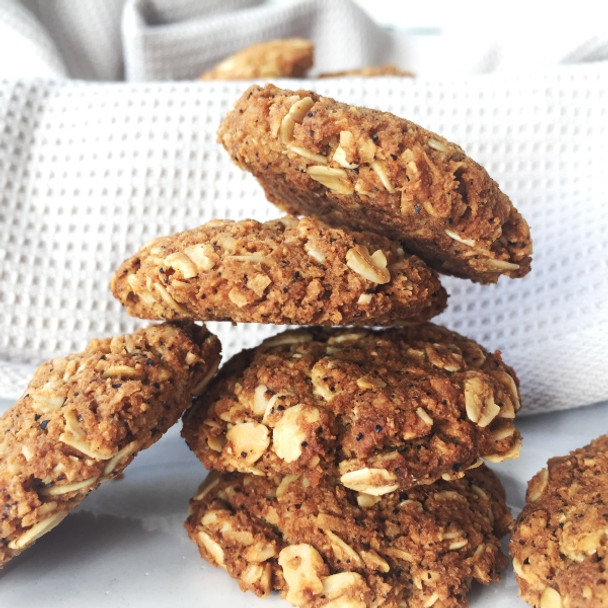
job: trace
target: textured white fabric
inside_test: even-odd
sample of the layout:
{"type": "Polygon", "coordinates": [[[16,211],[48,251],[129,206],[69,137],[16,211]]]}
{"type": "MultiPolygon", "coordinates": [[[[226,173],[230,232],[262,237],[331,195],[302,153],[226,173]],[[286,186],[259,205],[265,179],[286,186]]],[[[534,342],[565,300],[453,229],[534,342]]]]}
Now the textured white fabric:
{"type": "Polygon", "coordinates": [[[274,37],[305,36],[316,44],[316,62],[311,74],[389,62],[425,75],[442,76],[500,71],[520,73],[558,64],[608,60],[608,28],[602,3],[592,0],[577,0],[576,10],[560,10],[552,0],[493,2],[470,0],[465,5],[449,0],[436,0],[431,4],[389,0],[183,0],[1,0],[0,5],[0,49],[5,60],[0,63],[0,77],[66,77],[91,80],[134,80],[143,81],[192,79],[218,61],[249,44],[274,37]],[[369,17],[376,14],[388,29],[369,17]]]}
{"type": "MultiPolygon", "coordinates": [[[[215,139],[221,119],[247,83],[158,81],[191,78],[220,55],[253,38],[312,33],[318,38],[317,59],[323,70],[347,67],[342,62],[377,63],[409,44],[395,32],[390,35],[349,2],[278,2],[269,7],[257,2],[127,2],[124,8],[118,0],[105,9],[107,24],[122,22],[122,46],[105,58],[93,52],[95,43],[110,50],[117,31],[71,33],[80,61],[70,56],[65,42],[54,47],[51,32],[65,31],[67,23],[84,23],[73,2],[72,13],[42,9],[42,2],[6,2],[0,11],[0,42],[9,29],[30,62],[24,78],[10,76],[0,83],[0,393],[15,397],[25,387],[33,366],[45,359],[82,349],[89,338],[125,332],[145,322],[130,319],[109,293],[108,284],[113,268],[150,238],[195,226],[214,217],[267,219],[279,215],[252,177],[236,168],[215,139]],[[155,82],[86,82],[74,79],[119,80],[123,69],[128,78],[155,82]],[[188,36],[203,30],[209,34],[204,47],[198,47],[201,36],[188,36]]],[[[526,278],[484,287],[454,278],[442,279],[451,296],[441,322],[492,349],[499,349],[521,378],[525,413],[573,407],[608,399],[608,261],[608,118],[607,113],[608,71],[602,35],[583,34],[558,53],[563,65],[528,65],[523,70],[494,70],[484,53],[468,63],[472,73],[402,79],[344,79],[284,81],[284,87],[311,88],[344,101],[395,112],[452,139],[486,167],[531,223],[535,252],[532,272],[526,278]]],[[[276,331],[272,326],[213,324],[209,325],[222,339],[226,357],[276,331]]]]}
{"type": "Polygon", "coordinates": [[[67,74],[72,78],[84,78],[94,80],[114,80],[121,79],[124,71],[122,53],[121,38],[119,24],[122,16],[124,0],[81,0],[26,0],[33,14],[44,27],[53,41],[62,59],[67,74]]]}
{"type": "MultiPolygon", "coordinates": [[[[54,355],[80,349],[89,337],[116,334],[136,326],[110,295],[107,285],[112,272],[122,259],[151,237],[195,226],[214,217],[267,219],[279,212],[265,200],[255,180],[234,166],[214,138],[220,119],[247,85],[240,83],[88,84],[70,81],[6,82],[1,89],[1,147],[4,161],[0,175],[0,308],[0,355],[7,369],[11,363],[34,363],[54,355]]],[[[308,81],[307,86],[345,101],[386,109],[410,118],[458,142],[494,176],[531,223],[535,246],[533,270],[524,280],[502,280],[495,286],[481,286],[457,279],[443,279],[451,297],[441,322],[493,349],[499,348],[521,377],[526,411],[582,405],[608,398],[607,347],[608,297],[607,125],[605,65],[572,66],[513,80],[486,74],[459,81],[361,79],[308,81]]],[[[227,356],[275,331],[263,326],[211,324],[223,340],[227,356]]],[[[0,369],[1,392],[17,392],[21,379],[0,369]]],[[[302,86],[302,81],[287,82],[286,86],[302,86]]]]}
{"type": "Polygon", "coordinates": [[[67,76],[67,70],[54,42],[48,32],[31,11],[22,3],[18,0],[5,0],[0,7],[0,50],[3,59],[0,63],[0,76],[6,78],[21,77],[48,77],[67,76]]]}

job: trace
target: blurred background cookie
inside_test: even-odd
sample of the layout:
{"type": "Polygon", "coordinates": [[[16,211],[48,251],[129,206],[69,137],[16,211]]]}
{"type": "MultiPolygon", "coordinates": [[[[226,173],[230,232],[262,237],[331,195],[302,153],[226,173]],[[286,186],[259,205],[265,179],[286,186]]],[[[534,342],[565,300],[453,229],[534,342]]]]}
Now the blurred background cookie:
{"type": "Polygon", "coordinates": [[[376,66],[368,66],[341,71],[329,72],[325,72],[319,75],[320,78],[351,77],[363,77],[386,76],[409,77],[415,76],[412,72],[404,70],[392,64],[383,64],[376,66]]]}
{"type": "Polygon", "coordinates": [[[311,41],[301,38],[288,38],[265,41],[249,46],[226,58],[213,68],[200,76],[200,80],[242,80],[240,79],[303,77],[313,64],[314,46],[311,41]]]}

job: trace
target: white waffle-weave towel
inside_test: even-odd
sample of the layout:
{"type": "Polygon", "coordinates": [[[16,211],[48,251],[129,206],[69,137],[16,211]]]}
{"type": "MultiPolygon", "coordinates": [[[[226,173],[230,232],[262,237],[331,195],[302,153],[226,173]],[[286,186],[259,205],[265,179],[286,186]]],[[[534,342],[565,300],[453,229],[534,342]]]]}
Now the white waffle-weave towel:
{"type": "MultiPolygon", "coordinates": [[[[249,83],[199,82],[194,77],[223,54],[253,41],[256,36],[307,35],[316,42],[319,71],[394,60],[396,45],[385,46],[388,33],[352,3],[303,1],[266,4],[258,2],[165,2],[131,2],[83,3],[94,7],[86,20],[74,3],[57,2],[53,13],[44,2],[7,2],[0,9],[0,41],[8,29],[30,68],[20,77],[5,73],[0,90],[0,395],[17,396],[24,388],[34,365],[48,358],[81,350],[90,338],[126,332],[143,323],[129,318],[110,294],[107,284],[115,267],[149,238],[198,225],[214,217],[267,219],[281,214],[267,202],[254,178],[236,168],[215,140],[219,121],[249,83]],[[91,41],[96,41],[108,53],[93,53],[91,41]],[[69,42],[55,42],[61,32],[70,32],[69,42]],[[335,26],[348,17],[349,32],[335,26]],[[222,24],[223,37],[208,33],[222,24]],[[141,82],[118,82],[124,76],[141,82]]],[[[417,78],[336,79],[285,81],[283,87],[313,89],[342,101],[383,109],[408,118],[455,141],[487,168],[531,224],[535,250],[532,273],[520,280],[501,279],[496,286],[481,286],[448,277],[443,281],[451,295],[448,310],[436,320],[502,353],[520,376],[525,413],[581,406],[608,399],[608,171],[608,70],[606,37],[588,33],[552,55],[553,66],[544,60],[515,71],[509,53],[488,45],[461,74],[419,74],[417,78]]],[[[212,324],[210,328],[222,338],[226,357],[278,330],[272,326],[212,324]]],[[[388,38],[400,39],[396,30],[388,38]]]]}

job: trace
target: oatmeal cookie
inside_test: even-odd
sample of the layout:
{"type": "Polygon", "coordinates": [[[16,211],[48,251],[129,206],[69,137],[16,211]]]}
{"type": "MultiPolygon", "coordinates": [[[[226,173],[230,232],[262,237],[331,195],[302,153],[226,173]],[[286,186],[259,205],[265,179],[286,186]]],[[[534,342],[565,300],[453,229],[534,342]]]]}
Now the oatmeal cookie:
{"type": "Polygon", "coordinates": [[[309,91],[288,91],[269,84],[264,87],[252,86],[242,96],[220,125],[218,138],[238,166],[251,172],[261,184],[269,200],[290,213],[319,216],[330,224],[380,232],[403,242],[405,247],[441,272],[485,283],[496,282],[499,276],[521,277],[530,270],[531,243],[528,225],[507,197],[481,166],[467,156],[460,147],[413,123],[389,113],[345,104],[309,91]]]}
{"type": "Polygon", "coordinates": [[[551,458],[546,466],[529,481],[526,499],[527,503],[517,519],[509,547],[521,597],[532,606],[546,608],[608,607],[608,574],[606,570],[608,559],[608,435],[604,435],[565,456],[551,458]]]}
{"type": "Polygon", "coordinates": [[[404,322],[426,320],[444,310],[447,297],[436,274],[417,257],[405,254],[398,243],[372,233],[353,232],[328,226],[313,218],[298,219],[292,216],[263,223],[248,219],[239,222],[214,220],[198,228],[155,240],[123,263],[113,276],[111,287],[114,294],[133,316],[154,319],[184,319],[289,324],[397,325],[404,322]]]}
{"type": "Polygon", "coordinates": [[[285,78],[289,77],[298,78],[304,76],[313,64],[314,52],[314,44],[307,39],[297,38],[288,39],[278,39],[254,44],[226,58],[213,68],[200,76],[200,80],[236,80],[266,78],[285,78]]]}
{"type": "Polygon", "coordinates": [[[520,404],[516,374],[501,361],[499,353],[491,354],[475,343],[445,328],[430,324],[383,330],[336,328],[310,328],[286,331],[234,356],[184,417],[183,436],[206,468],[262,474],[303,474],[314,486],[324,476],[353,490],[378,495],[434,481],[462,477],[466,469],[480,465],[479,457],[495,462],[518,456],[521,438],[513,423],[520,404]]]}
{"type": "Polygon", "coordinates": [[[414,488],[406,492],[395,492],[380,499],[348,490],[326,480],[315,488],[298,475],[289,475],[281,479],[234,473],[211,473],[191,501],[185,527],[203,557],[214,565],[224,567],[242,588],[264,597],[275,589],[289,602],[302,608],[340,607],[351,608],[383,607],[452,608],[467,606],[466,594],[473,580],[486,584],[499,579],[499,573],[509,562],[500,549],[500,538],[507,533],[511,519],[500,480],[483,465],[459,480],[414,488]]]}
{"type": "Polygon", "coordinates": [[[54,527],[96,487],[121,473],[139,451],[151,445],[174,423],[191,403],[192,397],[204,389],[219,365],[220,347],[218,339],[202,327],[189,323],[167,323],[148,327],[126,336],[91,341],[83,352],[48,361],[39,367],[24,394],[0,419],[0,502],[2,513],[0,520],[0,567],[54,527]]]}
{"type": "Polygon", "coordinates": [[[384,65],[370,66],[340,71],[323,73],[318,76],[321,78],[350,77],[367,77],[386,76],[409,77],[414,77],[413,73],[402,69],[392,64],[382,64],[384,65]]]}

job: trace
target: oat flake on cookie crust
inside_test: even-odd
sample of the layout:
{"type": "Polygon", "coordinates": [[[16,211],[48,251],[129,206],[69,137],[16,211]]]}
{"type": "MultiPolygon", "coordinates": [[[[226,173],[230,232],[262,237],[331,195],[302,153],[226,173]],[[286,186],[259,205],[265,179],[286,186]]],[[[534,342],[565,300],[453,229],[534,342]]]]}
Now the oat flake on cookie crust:
{"type": "Polygon", "coordinates": [[[279,334],[231,358],[185,417],[182,433],[191,448],[208,469],[248,472],[260,475],[303,474],[313,485],[325,477],[354,490],[377,496],[435,481],[462,477],[467,470],[480,465],[482,458],[493,462],[518,457],[522,438],[513,423],[520,404],[517,379],[513,370],[502,361],[498,353],[491,354],[473,341],[437,325],[429,323],[385,330],[308,327],[279,334]]]}

